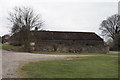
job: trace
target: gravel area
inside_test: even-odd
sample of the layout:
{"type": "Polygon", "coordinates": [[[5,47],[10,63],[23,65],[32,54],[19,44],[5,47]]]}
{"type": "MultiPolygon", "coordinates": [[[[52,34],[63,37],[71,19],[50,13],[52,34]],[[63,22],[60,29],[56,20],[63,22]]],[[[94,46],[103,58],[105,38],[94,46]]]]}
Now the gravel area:
{"type": "Polygon", "coordinates": [[[34,54],[21,52],[17,52],[7,51],[3,50],[2,53],[2,78],[22,78],[22,77],[18,75],[18,68],[22,63],[22,65],[29,62],[34,61],[42,60],[51,59],[63,59],[67,57],[75,57],[82,56],[80,57],[85,56],[97,56],[95,55],[60,55],[46,54],[34,54]]]}

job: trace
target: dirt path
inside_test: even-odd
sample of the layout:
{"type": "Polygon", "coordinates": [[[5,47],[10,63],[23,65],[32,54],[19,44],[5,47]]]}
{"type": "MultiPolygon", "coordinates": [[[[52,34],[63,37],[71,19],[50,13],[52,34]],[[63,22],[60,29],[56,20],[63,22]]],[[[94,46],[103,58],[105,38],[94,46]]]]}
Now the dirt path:
{"type": "Polygon", "coordinates": [[[109,51],[109,54],[120,54],[120,52],[114,51],[109,51]]]}
{"type": "Polygon", "coordinates": [[[3,49],[2,54],[2,77],[5,78],[20,78],[20,76],[18,76],[18,72],[17,69],[21,63],[22,63],[22,64],[27,62],[39,60],[54,59],[58,59],[68,57],[84,56],[97,56],[95,55],[59,55],[45,54],[34,54],[28,53],[18,52],[4,51],[3,49]]]}

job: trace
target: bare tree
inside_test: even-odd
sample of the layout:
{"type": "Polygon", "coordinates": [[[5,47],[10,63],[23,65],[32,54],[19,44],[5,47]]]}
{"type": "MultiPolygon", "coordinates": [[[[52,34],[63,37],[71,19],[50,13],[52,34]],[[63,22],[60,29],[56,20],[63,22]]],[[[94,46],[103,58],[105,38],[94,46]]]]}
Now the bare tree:
{"type": "Polygon", "coordinates": [[[103,20],[101,24],[101,27],[99,28],[102,32],[102,36],[111,37],[113,39],[114,39],[116,34],[120,34],[120,15],[116,14],[110,17],[106,20],[103,20]]]}
{"type": "Polygon", "coordinates": [[[39,14],[35,14],[32,8],[26,7],[16,7],[12,9],[15,10],[9,13],[9,17],[7,18],[13,25],[12,29],[12,33],[19,32],[23,27],[24,25],[26,28],[26,29],[30,30],[35,27],[36,27],[40,28],[43,24],[43,22],[39,14]]]}
{"type": "Polygon", "coordinates": [[[39,14],[35,14],[35,13],[32,8],[26,7],[16,7],[12,9],[14,10],[13,11],[9,13],[9,17],[7,19],[12,23],[13,27],[12,26],[11,31],[14,35],[14,33],[19,33],[17,32],[21,33],[21,34],[20,38],[24,47],[26,51],[30,51],[30,46],[29,48],[30,44],[29,46],[30,42],[30,30],[36,27],[38,28],[42,28],[40,27],[42,26],[44,22],[42,20],[40,15],[39,14]]]}
{"type": "Polygon", "coordinates": [[[119,44],[120,40],[120,15],[116,14],[110,17],[106,20],[103,20],[101,24],[101,27],[99,28],[102,32],[102,36],[104,36],[109,37],[113,39],[113,47],[116,48],[118,49],[116,50],[120,49],[120,42],[119,44]]]}

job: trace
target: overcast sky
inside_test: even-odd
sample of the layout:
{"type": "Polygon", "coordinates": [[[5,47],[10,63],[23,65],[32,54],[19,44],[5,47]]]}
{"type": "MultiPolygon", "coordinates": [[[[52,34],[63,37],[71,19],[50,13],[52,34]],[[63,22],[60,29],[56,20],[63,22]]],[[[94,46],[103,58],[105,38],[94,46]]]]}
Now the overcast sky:
{"type": "Polygon", "coordinates": [[[118,13],[118,0],[0,0],[0,36],[1,36],[10,32],[10,27],[12,27],[12,25],[9,25],[9,24],[6,18],[7,18],[8,14],[9,11],[13,11],[11,10],[16,6],[25,6],[32,7],[35,11],[36,13],[40,13],[42,17],[42,21],[43,19],[45,21],[45,25],[41,28],[48,30],[61,31],[69,31],[90,32],[94,32],[98,34],[99,36],[100,32],[99,29],[101,21],[114,14],[118,13]]]}

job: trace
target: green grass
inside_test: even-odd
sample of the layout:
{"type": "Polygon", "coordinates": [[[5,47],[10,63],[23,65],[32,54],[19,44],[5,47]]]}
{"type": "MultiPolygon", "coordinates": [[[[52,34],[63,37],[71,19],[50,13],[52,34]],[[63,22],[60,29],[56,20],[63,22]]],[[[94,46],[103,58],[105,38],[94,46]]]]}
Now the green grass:
{"type": "Polygon", "coordinates": [[[66,53],[54,52],[45,52],[35,51],[31,53],[38,54],[53,54],[66,55],[90,55],[88,54],[95,55],[101,55],[99,54],[103,55],[105,54],[97,53],[66,53]]]}
{"type": "Polygon", "coordinates": [[[120,52],[120,50],[116,51],[118,50],[111,50],[115,52],[120,52]]]}
{"type": "Polygon", "coordinates": [[[120,55],[120,54],[109,54],[97,53],[66,53],[54,52],[45,52],[35,51],[31,53],[38,54],[53,54],[66,55],[120,55]]]}
{"type": "Polygon", "coordinates": [[[2,45],[2,49],[5,50],[13,50],[17,51],[17,50],[21,49],[21,46],[14,46],[6,44],[0,44],[1,47],[2,45]]]}
{"type": "Polygon", "coordinates": [[[2,49],[2,44],[0,42],[0,49],[2,49]]]}
{"type": "Polygon", "coordinates": [[[20,71],[22,75],[23,76],[27,78],[117,78],[118,76],[118,58],[109,56],[95,56],[93,57],[80,57],[74,58],[71,60],[51,60],[35,62],[32,62],[23,66],[20,70],[20,71]]]}

